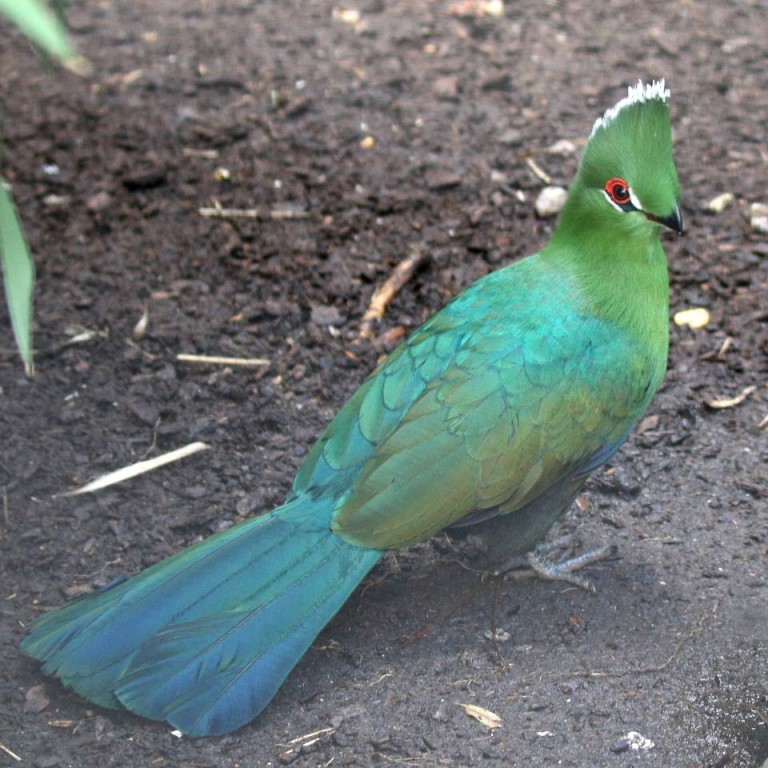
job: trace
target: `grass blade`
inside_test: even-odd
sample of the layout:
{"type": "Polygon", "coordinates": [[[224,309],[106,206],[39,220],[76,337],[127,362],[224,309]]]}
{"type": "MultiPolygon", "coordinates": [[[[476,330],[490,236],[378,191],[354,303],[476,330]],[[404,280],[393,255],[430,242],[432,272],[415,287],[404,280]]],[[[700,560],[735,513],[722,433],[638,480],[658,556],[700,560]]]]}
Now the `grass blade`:
{"type": "Polygon", "coordinates": [[[28,375],[33,375],[32,321],[35,269],[23,231],[14,204],[4,181],[0,177],[0,261],[2,265],[7,302],[14,335],[28,375]]]}
{"type": "Polygon", "coordinates": [[[24,33],[37,45],[47,53],[56,58],[67,68],[82,75],[88,68],[87,60],[76,52],[68,37],[66,30],[54,13],[40,0],[0,0],[0,13],[19,26],[24,33]]]}

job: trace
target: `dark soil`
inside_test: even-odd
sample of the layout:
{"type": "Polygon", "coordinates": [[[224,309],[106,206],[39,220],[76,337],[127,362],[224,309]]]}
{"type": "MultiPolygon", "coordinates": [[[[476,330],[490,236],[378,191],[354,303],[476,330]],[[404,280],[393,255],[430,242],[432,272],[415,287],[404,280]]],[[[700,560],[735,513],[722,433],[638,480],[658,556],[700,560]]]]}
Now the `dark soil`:
{"type": "Polygon", "coordinates": [[[749,225],[748,204],[766,200],[768,149],[768,16],[765,2],[508,2],[504,17],[472,17],[470,2],[357,0],[358,24],[334,14],[331,1],[100,2],[73,3],[68,15],[76,42],[94,64],[94,76],[83,80],[43,65],[18,33],[2,25],[3,174],[11,183],[37,259],[37,376],[25,379],[5,320],[0,328],[0,410],[5,435],[0,452],[1,519],[0,742],[24,761],[0,751],[0,765],[63,766],[545,766],[754,767],[768,759],[768,243],[749,225]],[[597,594],[538,580],[504,581],[483,577],[470,550],[444,537],[386,558],[332,622],[258,721],[222,739],[178,739],[165,725],[94,707],[43,674],[17,649],[27,623],[47,607],[142,568],[220,528],[279,503],[313,439],[383,354],[470,281],[544,244],[553,223],[536,219],[532,205],[543,184],[526,161],[530,158],[560,185],[571,179],[578,157],[547,151],[560,138],[582,143],[594,119],[638,79],[665,76],[670,86],[688,235],[665,237],[671,265],[673,309],[707,306],[712,322],[701,331],[672,325],[671,371],[639,432],[591,484],[585,503],[563,523],[588,547],[614,541],[620,556],[588,570],[597,594]],[[107,471],[199,439],[212,450],[95,495],[55,497],[107,471]],[[369,343],[356,341],[373,290],[415,246],[430,258],[400,292],[369,343]],[[176,361],[179,352],[268,359],[265,367],[203,366],[176,361]],[[215,201],[225,208],[259,210],[257,219],[219,220],[198,213],[215,201]],[[490,731],[458,705],[475,704],[498,714],[502,726],[490,731]],[[704,212],[706,201],[728,191],[737,201],[719,216],[704,212]],[[739,405],[713,410],[706,402],[738,395],[755,388],[739,405]],[[648,750],[624,749],[631,730],[654,742],[648,750]],[[145,336],[131,339],[144,306],[150,318],[145,336]]]}

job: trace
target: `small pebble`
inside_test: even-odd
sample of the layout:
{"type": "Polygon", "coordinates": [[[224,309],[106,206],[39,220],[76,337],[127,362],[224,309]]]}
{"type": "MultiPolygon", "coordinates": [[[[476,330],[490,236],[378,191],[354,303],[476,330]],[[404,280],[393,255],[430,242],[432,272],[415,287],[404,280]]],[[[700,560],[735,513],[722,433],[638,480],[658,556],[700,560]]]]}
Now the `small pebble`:
{"type": "Polygon", "coordinates": [[[451,75],[438,78],[433,82],[432,89],[433,93],[440,98],[449,99],[455,99],[458,95],[459,88],[458,85],[458,77],[451,75]]]}
{"type": "Polygon", "coordinates": [[[768,205],[761,203],[753,203],[750,207],[750,223],[753,230],[762,233],[768,233],[768,205]]]}
{"type": "Polygon", "coordinates": [[[333,18],[350,25],[355,25],[359,23],[361,19],[361,14],[359,10],[355,9],[348,9],[334,8],[332,14],[333,18]]]}
{"type": "Polygon", "coordinates": [[[327,305],[314,305],[311,310],[311,322],[316,325],[320,326],[337,325],[343,324],[344,318],[335,306],[327,305]]]}
{"type": "Polygon", "coordinates": [[[67,195],[52,194],[47,195],[43,198],[43,202],[47,207],[54,208],[67,208],[70,203],[70,197],[67,195]]]}
{"type": "Polygon", "coordinates": [[[574,154],[576,151],[576,145],[572,142],[565,139],[561,139],[548,147],[547,152],[554,155],[567,156],[574,154]]]}
{"type": "Polygon", "coordinates": [[[654,742],[649,739],[638,732],[634,731],[630,731],[623,737],[614,742],[610,747],[611,751],[618,754],[630,750],[634,751],[641,750],[645,751],[651,749],[655,746],[654,742]]]}
{"type": "Polygon", "coordinates": [[[542,189],[535,203],[535,210],[537,215],[541,218],[550,218],[556,216],[564,206],[567,199],[567,190],[561,187],[547,186],[542,189]]]}
{"type": "Polygon", "coordinates": [[[99,212],[109,208],[112,204],[113,200],[110,194],[105,191],[100,191],[88,198],[85,205],[87,209],[92,212],[99,212]]]}
{"type": "Polygon", "coordinates": [[[735,199],[734,194],[727,192],[718,195],[713,198],[706,204],[705,209],[707,212],[716,214],[724,211],[732,205],[735,199]]]}
{"type": "Polygon", "coordinates": [[[710,313],[706,308],[700,307],[695,307],[676,312],[673,319],[677,326],[687,326],[693,329],[698,329],[706,327],[710,321],[710,313]]]}
{"type": "Polygon", "coordinates": [[[51,703],[45,693],[45,689],[43,685],[35,685],[27,690],[25,694],[25,699],[24,710],[27,712],[37,713],[41,712],[51,703]]]}
{"type": "Polygon", "coordinates": [[[613,753],[618,754],[628,751],[630,747],[630,743],[628,738],[621,738],[612,744],[610,749],[613,753]]]}
{"type": "Polygon", "coordinates": [[[506,146],[512,146],[521,144],[523,140],[523,136],[522,132],[514,128],[508,128],[499,138],[500,143],[506,146]]]}
{"type": "Polygon", "coordinates": [[[451,171],[438,169],[434,169],[426,172],[426,182],[427,186],[430,191],[440,191],[460,186],[461,182],[461,176],[451,171]]]}

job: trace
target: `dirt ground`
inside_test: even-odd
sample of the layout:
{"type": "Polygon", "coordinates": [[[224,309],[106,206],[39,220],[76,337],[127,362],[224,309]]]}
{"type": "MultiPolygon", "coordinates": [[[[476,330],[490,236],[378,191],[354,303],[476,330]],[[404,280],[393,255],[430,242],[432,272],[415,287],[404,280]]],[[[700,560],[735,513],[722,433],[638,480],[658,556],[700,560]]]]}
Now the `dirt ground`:
{"type": "Polygon", "coordinates": [[[4,514],[0,522],[0,745],[0,766],[508,766],[715,768],[761,766],[768,754],[768,244],[749,224],[749,204],[768,201],[768,18],[766,2],[507,2],[503,17],[473,15],[480,3],[444,0],[263,1],[133,2],[90,0],[69,5],[74,40],[95,66],[86,80],[44,66],[16,31],[0,26],[3,166],[28,229],[39,272],[36,305],[37,377],[25,379],[5,319],[0,325],[0,479],[4,514]],[[41,673],[17,648],[26,624],[47,607],[140,569],[220,528],[279,503],[315,436],[386,351],[462,288],[491,269],[540,248],[553,226],[532,212],[543,183],[529,160],[559,184],[569,183],[578,155],[549,149],[562,138],[582,146],[594,119],[639,78],[661,77],[670,85],[687,236],[664,235],[672,273],[672,310],[706,306],[712,318],[700,331],[673,325],[669,375],[639,432],[592,482],[584,504],[563,523],[588,547],[614,541],[620,555],[589,570],[597,594],[537,580],[503,581],[482,575],[472,548],[444,537],[385,558],[321,636],[259,720],[224,738],[177,739],[167,726],[92,706],[41,673]],[[55,497],[103,473],[200,439],[212,450],[95,495],[55,497]],[[357,339],[372,292],[415,247],[428,256],[366,343],[357,339]],[[178,352],[266,359],[269,364],[251,368],[179,362],[178,352]],[[200,207],[256,210],[255,218],[206,219],[200,207]],[[474,704],[498,714],[501,726],[490,730],[458,705],[474,704]],[[736,201],[719,215],[706,212],[706,203],[724,192],[736,201]],[[131,337],[145,306],[149,323],[141,339],[131,337]],[[741,395],[743,401],[714,409],[708,403],[741,395]],[[642,734],[644,749],[628,748],[632,731],[642,734]]]}

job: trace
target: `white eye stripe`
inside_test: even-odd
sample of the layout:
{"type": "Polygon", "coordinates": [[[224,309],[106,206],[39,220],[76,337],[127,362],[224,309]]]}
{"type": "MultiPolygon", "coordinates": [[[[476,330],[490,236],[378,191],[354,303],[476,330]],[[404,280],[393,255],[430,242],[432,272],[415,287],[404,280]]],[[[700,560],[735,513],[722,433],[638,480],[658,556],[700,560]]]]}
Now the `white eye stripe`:
{"type": "Polygon", "coordinates": [[[617,210],[623,213],[624,212],[622,208],[616,203],[608,193],[606,190],[602,190],[605,197],[612,206],[617,210]]]}
{"type": "Polygon", "coordinates": [[[630,201],[635,208],[639,211],[643,210],[642,206],[639,200],[631,188],[628,188],[629,193],[630,197],[630,201]]]}

